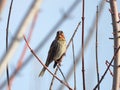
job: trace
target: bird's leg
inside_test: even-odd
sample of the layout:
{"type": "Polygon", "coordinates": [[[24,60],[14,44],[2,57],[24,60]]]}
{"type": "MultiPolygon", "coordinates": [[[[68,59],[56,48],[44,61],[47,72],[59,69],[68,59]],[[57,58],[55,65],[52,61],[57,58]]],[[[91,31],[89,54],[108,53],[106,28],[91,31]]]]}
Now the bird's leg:
{"type": "Polygon", "coordinates": [[[59,59],[55,61],[53,68],[55,68],[57,64],[60,66],[61,66],[62,59],[65,54],[65,52],[59,59]]]}
{"type": "Polygon", "coordinates": [[[61,65],[62,59],[65,54],[64,52],[63,55],[56,61],[58,65],[59,64],[60,67],[61,65]]]}

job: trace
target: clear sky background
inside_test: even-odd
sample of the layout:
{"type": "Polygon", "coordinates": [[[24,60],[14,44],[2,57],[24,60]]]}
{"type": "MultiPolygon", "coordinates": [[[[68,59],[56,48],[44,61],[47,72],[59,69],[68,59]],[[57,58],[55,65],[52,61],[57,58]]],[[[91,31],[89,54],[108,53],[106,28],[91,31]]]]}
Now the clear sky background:
{"type": "MultiPolygon", "coordinates": [[[[30,43],[31,48],[35,49],[41,42],[55,25],[61,18],[75,1],[76,0],[55,0],[49,1],[51,0],[43,0],[42,4],[40,6],[40,12],[39,12],[35,27],[33,32],[32,35],[30,43]]],[[[50,83],[52,78],[52,76],[46,71],[44,77],[40,78],[38,76],[42,68],[42,66],[34,56],[33,58],[29,59],[30,61],[18,74],[15,78],[12,84],[12,89],[10,90],[49,90],[50,83]]],[[[109,3],[105,2],[99,21],[98,42],[98,51],[99,65],[100,77],[102,76],[106,68],[105,62],[106,60],[110,61],[112,59],[113,53],[113,41],[108,38],[113,37],[112,32],[112,26],[111,15],[109,11],[110,6],[109,3]]],[[[95,86],[97,83],[95,60],[95,31],[92,37],[92,38],[85,51],[85,68],[86,86],[86,90],[92,90],[95,86]]],[[[14,36],[14,35],[31,4],[34,0],[14,0],[11,15],[9,30],[9,44],[14,36]]],[[[67,41],[67,44],[70,39],[77,25],[81,21],[82,13],[82,5],[81,1],[80,1],[75,8],[69,15],[67,19],[58,27],[57,26],[57,30],[63,30],[64,33],[67,41]]],[[[96,15],[96,6],[102,1],[100,0],[85,0],[85,40],[87,36],[87,35],[91,34],[90,29],[91,28],[96,15]]],[[[7,0],[6,6],[2,12],[0,24],[0,43],[1,41],[0,50],[0,57],[1,59],[5,51],[5,37],[7,21],[8,13],[11,0],[7,0]]],[[[73,64],[72,49],[71,44],[62,63],[61,69],[63,72],[66,76],[69,70],[69,69],[73,64]]],[[[16,67],[21,54],[25,43],[23,39],[20,45],[11,61],[10,61],[9,66],[10,76],[16,67]]],[[[51,43],[54,39],[56,34],[56,31],[49,39],[45,45],[41,48],[40,49],[38,53],[36,53],[41,59],[44,63],[46,60],[48,51],[51,43]]],[[[111,90],[112,86],[112,77],[109,72],[108,72],[101,84],[101,86],[100,84],[101,90],[111,90]]],[[[80,26],[75,36],[74,40],[75,52],[75,56],[77,56],[79,51],[81,47],[81,30],[82,32],[81,25],[80,26]]],[[[82,90],[82,70],[81,63],[80,61],[76,69],[77,79],[77,90],[82,90]]],[[[55,82],[53,86],[53,90],[58,90],[61,84],[59,81],[55,80],[55,82]]],[[[68,82],[73,89],[74,85],[73,74],[68,82]]],[[[4,73],[0,78],[0,85],[5,79],[6,81],[6,76],[5,71],[4,73]]],[[[31,53],[29,50],[26,51],[24,61],[31,53]]],[[[53,66],[53,62],[49,67],[49,68],[53,73],[54,71],[53,66]]],[[[63,79],[59,71],[57,75],[61,79],[63,79]]],[[[118,8],[120,12],[120,1],[118,0],[118,8]]],[[[26,33],[26,37],[29,32],[29,25],[26,33]]],[[[1,90],[6,90],[6,86],[1,90]]],[[[67,88],[64,88],[64,90],[67,90],[67,88]]]]}

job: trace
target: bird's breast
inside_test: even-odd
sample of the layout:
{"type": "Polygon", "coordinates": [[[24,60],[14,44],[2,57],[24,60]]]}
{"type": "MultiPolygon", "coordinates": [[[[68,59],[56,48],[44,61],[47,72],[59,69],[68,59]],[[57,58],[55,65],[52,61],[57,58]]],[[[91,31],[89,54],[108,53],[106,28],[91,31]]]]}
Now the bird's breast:
{"type": "Polygon", "coordinates": [[[66,52],[66,41],[60,41],[62,42],[58,42],[58,46],[57,51],[53,59],[56,61],[56,60],[60,59],[62,55],[66,52]]]}

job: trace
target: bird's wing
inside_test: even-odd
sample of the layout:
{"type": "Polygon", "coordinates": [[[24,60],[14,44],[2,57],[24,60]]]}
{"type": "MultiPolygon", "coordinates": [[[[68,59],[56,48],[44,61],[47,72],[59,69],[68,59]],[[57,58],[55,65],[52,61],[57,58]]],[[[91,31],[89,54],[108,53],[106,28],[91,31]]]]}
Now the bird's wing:
{"type": "Polygon", "coordinates": [[[51,45],[49,50],[47,59],[46,64],[47,67],[53,60],[53,56],[54,57],[57,51],[58,45],[57,41],[55,40],[54,40],[51,45]]]}

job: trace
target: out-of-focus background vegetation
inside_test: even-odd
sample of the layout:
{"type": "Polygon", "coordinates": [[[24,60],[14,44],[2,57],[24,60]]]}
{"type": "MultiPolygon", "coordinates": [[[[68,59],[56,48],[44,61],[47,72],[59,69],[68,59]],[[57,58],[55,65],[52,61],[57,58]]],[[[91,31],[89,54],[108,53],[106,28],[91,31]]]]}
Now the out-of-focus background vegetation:
{"type": "MultiPolygon", "coordinates": [[[[65,1],[57,0],[42,0],[42,2],[38,5],[39,7],[39,11],[37,12],[36,21],[34,21],[34,27],[32,33],[30,37],[31,38],[29,43],[30,43],[31,48],[36,51],[36,53],[40,58],[43,62],[45,62],[47,57],[47,55],[51,42],[54,40],[57,30],[63,30],[64,33],[66,38],[67,42],[68,43],[77,25],[81,20],[82,22],[81,16],[82,18],[82,5],[81,0],[63,0],[65,1]]],[[[86,86],[86,90],[92,90],[95,86],[97,83],[96,67],[95,56],[95,36],[96,14],[96,10],[97,4],[99,9],[98,14],[99,18],[98,27],[98,58],[100,77],[101,77],[107,67],[105,63],[106,60],[110,61],[113,55],[113,40],[108,39],[114,36],[112,34],[113,30],[112,25],[111,14],[109,10],[110,8],[110,4],[104,0],[86,0],[85,3],[85,57],[85,68],[86,86]]],[[[25,43],[24,39],[23,38],[19,40],[18,39],[19,45],[9,62],[8,64],[10,77],[11,76],[18,66],[20,64],[22,68],[18,72],[14,77],[12,82],[11,85],[11,90],[48,90],[51,82],[52,76],[46,71],[44,77],[38,77],[40,70],[41,72],[42,66],[31,53],[27,48],[26,53],[22,52],[24,51],[25,43]],[[22,54],[24,53],[24,58],[20,58],[23,56],[22,54]]],[[[11,13],[9,28],[9,34],[8,38],[9,42],[9,48],[14,38],[19,29],[24,22],[25,18],[27,18],[26,14],[28,13],[28,10],[32,10],[32,4],[33,4],[38,0],[13,0],[13,3],[11,13]]],[[[1,41],[0,48],[0,60],[2,61],[6,51],[6,32],[7,22],[10,4],[12,0],[0,0],[0,5],[2,8],[2,2],[6,2],[1,10],[0,15],[0,43],[1,41]]],[[[82,90],[82,79],[81,52],[81,33],[82,31],[81,24],[74,38],[75,57],[77,61],[76,68],[77,90],[82,90]]],[[[70,68],[73,67],[72,45],[70,45],[63,60],[61,64],[61,69],[65,76],[67,77],[69,73],[74,71],[70,68]]],[[[101,84],[100,86],[101,90],[111,90],[112,86],[112,77],[109,72],[108,72],[101,84]]],[[[6,90],[7,88],[6,73],[5,69],[4,71],[0,77],[0,90],[6,90]]],[[[28,37],[31,30],[31,27],[33,20],[32,18],[28,23],[29,23],[26,28],[24,34],[27,38],[28,37]]],[[[59,90],[62,86],[62,85],[59,81],[55,80],[53,86],[53,90],[59,90]]],[[[73,74],[72,72],[71,76],[68,81],[69,84],[73,89],[74,85],[74,81],[73,74]]],[[[49,67],[49,68],[52,72],[56,71],[53,68],[53,62],[49,67]]],[[[57,76],[61,79],[63,80],[63,77],[62,77],[60,72],[58,70],[57,76]]],[[[120,12],[120,1],[118,0],[118,9],[120,12]]],[[[63,90],[67,90],[66,86],[63,90]]]]}

